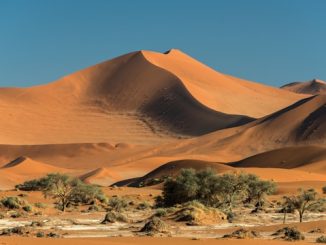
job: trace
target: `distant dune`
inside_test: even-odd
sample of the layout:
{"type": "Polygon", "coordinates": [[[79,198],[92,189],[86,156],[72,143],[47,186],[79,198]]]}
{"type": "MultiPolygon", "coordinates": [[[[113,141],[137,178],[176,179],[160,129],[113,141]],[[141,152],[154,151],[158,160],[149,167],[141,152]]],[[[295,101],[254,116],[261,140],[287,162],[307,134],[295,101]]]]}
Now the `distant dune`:
{"type": "Polygon", "coordinates": [[[236,167],[248,167],[271,168],[278,168],[291,169],[295,168],[309,171],[326,175],[326,147],[318,146],[297,146],[295,147],[287,147],[270,151],[255,155],[237,162],[230,164],[231,166],[236,167]]]}
{"type": "Polygon", "coordinates": [[[179,174],[182,169],[189,169],[189,168],[197,170],[203,170],[208,168],[212,169],[218,173],[220,173],[234,170],[235,169],[222,163],[216,163],[198,160],[184,159],[186,160],[182,160],[174,161],[164,164],[143,176],[139,178],[129,180],[125,180],[121,182],[116,183],[116,185],[140,186],[140,183],[145,183],[145,184],[154,179],[160,179],[166,177],[173,177],[179,174]]]}
{"type": "Polygon", "coordinates": [[[301,94],[309,94],[313,95],[322,94],[326,94],[326,82],[317,79],[313,79],[313,80],[305,82],[296,82],[284,85],[281,88],[289,91],[301,94]]]}
{"type": "MultiPolygon", "coordinates": [[[[192,154],[205,154],[214,155],[223,154],[227,156],[221,161],[232,161],[237,157],[240,159],[244,157],[271,150],[288,146],[315,144],[316,145],[325,145],[326,141],[326,126],[325,122],[326,113],[325,112],[326,98],[325,94],[304,99],[297,102],[292,105],[272,114],[242,126],[234,128],[222,130],[199,137],[195,139],[191,139],[182,144],[178,145],[174,144],[172,147],[174,152],[176,147],[180,149],[192,148],[192,154]]],[[[170,149],[166,146],[166,150],[170,149]]]]}
{"type": "MultiPolygon", "coordinates": [[[[324,172],[312,173],[307,169],[302,169],[295,167],[284,166],[281,164],[268,164],[273,160],[268,159],[266,165],[259,161],[256,165],[257,159],[254,157],[239,162],[230,164],[187,159],[169,162],[158,167],[141,177],[123,180],[115,183],[114,185],[121,186],[129,186],[134,187],[142,185],[155,185],[155,180],[161,180],[167,177],[174,177],[178,175],[182,169],[204,170],[208,168],[214,170],[217,174],[232,173],[249,173],[254,174],[265,180],[272,180],[278,182],[290,182],[305,181],[309,182],[314,181],[326,181],[325,167],[324,172]]],[[[263,158],[263,154],[257,157],[263,158]]],[[[275,155],[276,158],[282,156],[278,155],[275,155]]]]}
{"type": "Polygon", "coordinates": [[[29,180],[42,177],[50,173],[64,173],[71,174],[74,172],[67,169],[61,168],[33,160],[33,159],[26,157],[22,156],[17,158],[3,166],[0,170],[0,183],[1,189],[13,189],[16,184],[29,180]]]}

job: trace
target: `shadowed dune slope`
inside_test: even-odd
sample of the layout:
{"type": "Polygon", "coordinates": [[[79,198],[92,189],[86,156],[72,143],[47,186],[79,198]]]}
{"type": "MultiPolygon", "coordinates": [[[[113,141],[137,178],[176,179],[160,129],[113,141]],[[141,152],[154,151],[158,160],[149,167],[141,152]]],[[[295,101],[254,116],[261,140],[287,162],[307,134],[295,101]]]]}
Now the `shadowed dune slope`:
{"type": "Polygon", "coordinates": [[[244,124],[256,117],[264,116],[292,103],[305,96],[239,79],[219,73],[204,65],[178,50],[172,50],[165,54],[148,51],[142,51],[130,53],[74,73],[49,84],[25,88],[0,88],[0,111],[3,120],[0,121],[0,144],[53,144],[95,142],[111,142],[115,144],[121,142],[126,142],[130,144],[153,144],[172,141],[181,136],[199,136],[217,130],[244,124]]]}
{"type": "Polygon", "coordinates": [[[256,118],[267,115],[283,108],[299,100],[303,95],[294,94],[286,91],[261,84],[248,81],[218,72],[194,59],[181,51],[173,48],[164,54],[156,52],[147,51],[143,54],[150,62],[176,75],[183,82],[186,87],[195,98],[205,105],[217,111],[227,113],[245,115],[256,118]]]}
{"type": "Polygon", "coordinates": [[[305,82],[296,82],[284,85],[281,88],[289,91],[301,94],[309,94],[313,95],[322,94],[326,94],[326,82],[317,79],[313,79],[313,80],[305,82]]]}
{"type": "MultiPolygon", "coordinates": [[[[204,152],[215,151],[215,155],[217,149],[222,148],[234,154],[238,154],[242,158],[251,155],[288,146],[314,144],[321,145],[325,145],[326,141],[326,124],[324,123],[326,119],[326,95],[319,95],[304,99],[288,107],[270,115],[240,127],[218,131],[189,141],[187,145],[197,146],[196,151],[204,152]]],[[[186,144],[182,146],[185,148],[186,144]]]]}
{"type": "Polygon", "coordinates": [[[304,99],[286,108],[254,122],[254,126],[246,131],[256,131],[253,132],[257,139],[262,139],[266,137],[275,142],[279,142],[283,143],[290,142],[299,143],[303,141],[308,142],[317,142],[326,143],[326,124],[324,123],[326,119],[326,95],[319,95],[304,99]]]}
{"type": "Polygon", "coordinates": [[[299,168],[307,171],[321,173],[326,174],[326,147],[318,146],[298,146],[294,147],[287,147],[270,151],[255,155],[237,162],[230,163],[230,166],[237,167],[247,167],[270,168],[281,168],[288,169],[299,168]]]}

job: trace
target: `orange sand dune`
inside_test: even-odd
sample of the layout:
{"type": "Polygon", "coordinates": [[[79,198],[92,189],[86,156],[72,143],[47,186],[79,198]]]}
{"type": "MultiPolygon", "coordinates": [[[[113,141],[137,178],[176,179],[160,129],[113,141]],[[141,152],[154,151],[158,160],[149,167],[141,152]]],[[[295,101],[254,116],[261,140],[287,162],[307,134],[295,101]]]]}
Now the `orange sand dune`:
{"type": "MultiPolygon", "coordinates": [[[[265,151],[297,144],[325,144],[326,129],[324,125],[326,96],[310,97],[247,81],[217,72],[178,50],[171,50],[163,54],[150,51],[133,52],[79,71],[48,84],[26,88],[0,88],[0,114],[3,118],[0,122],[0,167],[22,155],[42,163],[50,164],[58,168],[69,169],[80,174],[86,181],[108,185],[121,180],[142,176],[165,163],[182,159],[194,159],[213,162],[232,162],[265,151]]],[[[322,169],[323,158],[321,163],[313,162],[315,170],[322,169]]],[[[35,166],[38,173],[48,172],[42,170],[42,166],[35,166]]],[[[4,187],[13,182],[3,180],[4,187]]],[[[18,177],[19,182],[25,178],[18,177]]],[[[303,179],[311,179],[310,175],[303,179]]]]}
{"type": "Polygon", "coordinates": [[[109,170],[110,169],[104,168],[99,168],[94,170],[80,176],[78,177],[82,180],[87,183],[89,183],[104,186],[108,186],[113,183],[118,179],[121,179],[121,176],[118,174],[109,170]]]}
{"type": "Polygon", "coordinates": [[[242,126],[217,131],[203,136],[166,145],[161,155],[174,155],[178,152],[182,152],[188,155],[197,155],[197,159],[201,159],[210,157],[209,161],[220,161],[225,162],[236,161],[259,153],[284,147],[299,145],[325,145],[326,139],[326,124],[324,123],[326,119],[326,95],[320,95],[304,99],[292,105],[272,114],[242,126]]]}
{"type": "Polygon", "coordinates": [[[113,145],[108,143],[78,143],[74,144],[55,144],[33,145],[0,145],[0,167],[12,160],[21,156],[26,156],[38,161],[45,162],[62,168],[81,169],[92,169],[116,165],[121,160],[122,162],[132,160],[134,155],[141,157],[146,157],[150,152],[149,147],[139,146],[133,146],[122,144],[113,145]]]}
{"type": "Polygon", "coordinates": [[[66,169],[57,167],[40,162],[34,160],[30,158],[22,156],[10,162],[1,168],[0,169],[0,187],[3,191],[3,189],[13,189],[15,185],[23,182],[29,180],[42,177],[49,173],[71,173],[72,175],[73,171],[66,169]]]}
{"type": "Polygon", "coordinates": [[[298,96],[295,96],[291,93],[284,93],[278,89],[257,83],[247,81],[220,73],[205,65],[177,49],[172,49],[164,54],[155,52],[145,51],[144,56],[152,63],[174,74],[184,82],[184,84],[193,96],[207,106],[217,111],[234,114],[247,115],[253,117],[261,117],[280,109],[300,99],[298,96]]]}
{"type": "Polygon", "coordinates": [[[319,181],[321,182],[326,181],[326,175],[323,173],[313,173],[306,171],[298,169],[287,169],[268,167],[263,168],[255,167],[240,167],[236,165],[238,167],[232,167],[226,164],[215,162],[211,162],[199,160],[184,159],[186,160],[181,160],[169,162],[165,164],[161,165],[145,174],[143,177],[127,179],[120,181],[115,183],[115,185],[122,186],[139,186],[140,183],[151,183],[155,179],[159,179],[170,176],[175,176],[180,173],[180,170],[190,168],[197,170],[201,170],[211,168],[219,174],[228,172],[249,173],[254,174],[265,180],[272,180],[276,182],[281,182],[285,183],[290,182],[300,182],[304,181],[308,182],[315,181],[319,181]]]}
{"type": "Polygon", "coordinates": [[[320,146],[297,146],[295,147],[287,147],[270,151],[255,155],[237,162],[232,163],[231,166],[236,167],[246,167],[269,168],[278,168],[291,169],[295,168],[312,172],[326,174],[326,147],[320,146]]]}
{"type": "Polygon", "coordinates": [[[220,163],[210,162],[198,160],[185,159],[185,160],[172,161],[162,165],[156,168],[148,173],[142,177],[128,180],[124,180],[115,184],[119,186],[129,185],[130,186],[139,186],[140,183],[145,183],[150,181],[154,179],[158,179],[170,176],[175,176],[179,174],[182,169],[186,169],[191,168],[197,170],[202,170],[208,168],[212,169],[218,173],[221,173],[229,171],[235,171],[235,169],[227,165],[220,163]]]}
{"type": "Polygon", "coordinates": [[[285,85],[280,88],[293,92],[301,94],[310,94],[314,95],[321,94],[326,94],[326,82],[317,79],[313,79],[313,80],[305,82],[296,82],[285,85]]]}
{"type": "Polygon", "coordinates": [[[77,72],[52,83],[28,88],[6,88],[0,89],[0,113],[2,117],[0,124],[1,135],[0,144],[51,144],[97,142],[125,143],[134,144],[156,144],[170,141],[181,136],[197,136],[220,129],[242,124],[251,120],[251,117],[258,117],[266,115],[292,103],[306,96],[296,94],[279,89],[253,83],[227,76],[213,70],[179,51],[173,50],[166,54],[144,51],[130,53],[77,72]]]}

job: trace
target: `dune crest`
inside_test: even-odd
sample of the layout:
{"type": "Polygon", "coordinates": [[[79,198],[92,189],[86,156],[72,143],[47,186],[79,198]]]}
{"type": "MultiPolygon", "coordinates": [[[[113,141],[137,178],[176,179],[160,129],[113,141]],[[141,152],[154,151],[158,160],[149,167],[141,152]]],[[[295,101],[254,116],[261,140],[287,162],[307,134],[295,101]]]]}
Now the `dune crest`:
{"type": "Polygon", "coordinates": [[[326,82],[318,79],[312,79],[314,80],[303,82],[295,82],[287,84],[281,87],[282,89],[286,90],[300,94],[309,94],[313,95],[322,94],[326,94],[326,82]]]}

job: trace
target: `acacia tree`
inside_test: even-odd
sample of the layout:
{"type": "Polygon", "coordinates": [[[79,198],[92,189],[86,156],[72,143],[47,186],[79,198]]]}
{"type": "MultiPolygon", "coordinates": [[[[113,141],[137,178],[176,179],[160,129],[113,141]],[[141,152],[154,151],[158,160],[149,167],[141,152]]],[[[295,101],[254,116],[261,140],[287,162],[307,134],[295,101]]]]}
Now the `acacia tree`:
{"type": "Polygon", "coordinates": [[[214,207],[221,207],[232,213],[232,209],[236,203],[244,201],[245,199],[256,200],[259,205],[262,205],[265,195],[273,192],[275,184],[268,181],[262,181],[257,176],[245,174],[228,173],[221,175],[217,175],[212,169],[208,169],[200,171],[196,171],[192,169],[182,169],[179,175],[175,179],[170,178],[165,182],[163,190],[163,197],[157,199],[157,204],[160,205],[170,206],[196,200],[206,205],[214,207]]]}
{"type": "Polygon", "coordinates": [[[250,203],[254,203],[257,210],[262,208],[265,202],[266,196],[266,195],[270,195],[274,193],[276,190],[276,185],[275,183],[270,181],[260,180],[258,176],[251,174],[244,174],[240,176],[246,185],[247,198],[246,198],[245,202],[250,203]]]}
{"type": "Polygon", "coordinates": [[[215,185],[214,186],[215,191],[219,194],[221,204],[225,205],[230,212],[232,212],[232,209],[237,200],[245,197],[246,185],[246,184],[242,179],[241,177],[235,174],[222,174],[224,175],[217,176],[217,181],[215,185]]]}
{"type": "Polygon", "coordinates": [[[175,205],[173,204],[178,204],[193,200],[195,200],[197,197],[198,192],[199,188],[198,183],[198,179],[196,175],[196,171],[193,169],[182,169],[180,173],[175,180],[171,178],[166,181],[164,185],[163,193],[164,199],[164,204],[168,206],[175,205]]]}
{"type": "Polygon", "coordinates": [[[66,207],[67,207],[71,200],[71,198],[73,191],[77,184],[77,181],[66,175],[55,173],[57,174],[49,174],[47,177],[48,181],[46,186],[43,191],[44,196],[47,198],[47,197],[51,197],[55,199],[57,199],[60,204],[61,211],[63,211],[64,212],[66,207]]]}
{"type": "Polygon", "coordinates": [[[99,187],[92,185],[83,183],[80,179],[74,178],[64,174],[55,173],[53,174],[49,174],[45,177],[38,180],[42,185],[42,191],[45,197],[50,197],[57,200],[59,204],[60,210],[64,212],[66,208],[69,204],[78,204],[80,203],[85,204],[89,204],[97,200],[102,201],[104,196],[102,191],[99,187]]]}
{"type": "Polygon", "coordinates": [[[321,199],[317,199],[317,192],[313,189],[303,190],[301,189],[299,194],[298,195],[289,197],[287,196],[284,197],[285,200],[283,206],[285,208],[284,212],[285,212],[289,209],[293,209],[298,211],[299,215],[299,221],[302,222],[303,220],[304,213],[308,210],[317,207],[322,204],[321,203],[321,199]]]}

